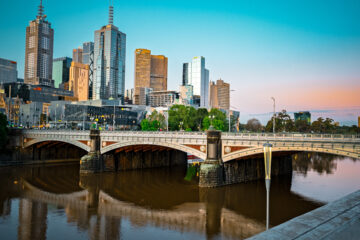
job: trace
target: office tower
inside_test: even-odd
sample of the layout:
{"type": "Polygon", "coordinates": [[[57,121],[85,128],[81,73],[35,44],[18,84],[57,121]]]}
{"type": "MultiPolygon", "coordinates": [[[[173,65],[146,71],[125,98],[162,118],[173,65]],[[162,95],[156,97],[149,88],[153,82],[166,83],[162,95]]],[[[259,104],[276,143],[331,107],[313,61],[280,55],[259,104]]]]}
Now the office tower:
{"type": "Polygon", "coordinates": [[[73,49],[73,58],[72,58],[74,62],[83,63],[83,49],[80,47],[76,49],[73,49]]]}
{"type": "Polygon", "coordinates": [[[17,82],[17,62],[5,59],[0,58],[0,84],[6,83],[17,82]]]}
{"type": "Polygon", "coordinates": [[[179,98],[179,93],[178,93],[175,91],[157,91],[155,92],[150,92],[148,95],[148,100],[149,100],[148,104],[152,107],[168,107],[176,102],[179,98]]]}
{"type": "Polygon", "coordinates": [[[140,100],[140,88],[150,88],[154,91],[167,91],[167,70],[168,60],[166,56],[160,55],[151,55],[151,51],[147,49],[135,49],[135,77],[134,81],[135,91],[135,104],[141,105],[140,100]]]}
{"type": "Polygon", "coordinates": [[[301,120],[306,121],[310,126],[311,122],[311,113],[307,111],[303,112],[295,112],[294,115],[295,122],[299,120],[301,120]]]}
{"type": "Polygon", "coordinates": [[[201,56],[197,57],[193,57],[192,62],[183,64],[183,85],[192,85],[193,87],[193,94],[199,96],[200,96],[200,107],[205,107],[207,108],[209,104],[209,98],[208,100],[209,92],[209,72],[210,71],[205,68],[205,58],[201,56]]]}
{"type": "Polygon", "coordinates": [[[44,15],[44,8],[41,0],[40,2],[38,14],[35,20],[31,21],[29,25],[26,29],[26,46],[25,59],[24,82],[30,84],[37,85],[54,86],[54,82],[52,79],[52,71],[53,49],[54,31],[51,27],[51,25],[46,19],[46,15],[44,15]]]}
{"type": "Polygon", "coordinates": [[[59,88],[59,86],[69,81],[69,73],[72,60],[72,59],[67,57],[63,57],[61,58],[57,58],[53,60],[53,67],[52,74],[54,81],[54,86],[57,88],[59,88]]]}
{"type": "Polygon", "coordinates": [[[230,84],[224,82],[224,81],[220,79],[216,81],[216,85],[214,81],[210,83],[210,106],[213,108],[228,110],[230,109],[230,84]]]}
{"type": "Polygon", "coordinates": [[[126,44],[126,34],[119,31],[117,27],[113,25],[113,6],[109,6],[109,24],[103,27],[99,30],[95,31],[94,56],[94,69],[93,73],[94,77],[93,82],[93,99],[119,99],[123,100],[125,87],[125,66],[126,44]]]}
{"type": "Polygon", "coordinates": [[[91,62],[91,58],[94,50],[94,43],[92,42],[85,42],[84,44],[83,42],[82,55],[82,63],[84,64],[88,64],[89,66],[91,62]]]}
{"type": "Polygon", "coordinates": [[[187,105],[192,105],[193,103],[193,86],[191,85],[181,85],[180,88],[180,99],[182,104],[187,105]]]}
{"type": "Polygon", "coordinates": [[[74,95],[74,97],[78,99],[78,101],[85,101],[89,99],[89,65],[75,62],[72,62],[71,65],[70,69],[69,88],[70,91],[73,91],[74,95]]]}

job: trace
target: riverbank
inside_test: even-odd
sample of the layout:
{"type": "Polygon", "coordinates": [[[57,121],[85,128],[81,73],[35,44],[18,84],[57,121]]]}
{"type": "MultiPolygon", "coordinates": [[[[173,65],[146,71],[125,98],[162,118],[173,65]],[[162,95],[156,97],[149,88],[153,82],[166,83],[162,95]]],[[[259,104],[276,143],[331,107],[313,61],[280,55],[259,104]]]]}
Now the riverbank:
{"type": "Polygon", "coordinates": [[[248,240],[283,239],[359,239],[360,231],[360,190],[359,190],[338,200],[329,203],[312,211],[292,219],[284,223],[252,237],[248,240]]]}

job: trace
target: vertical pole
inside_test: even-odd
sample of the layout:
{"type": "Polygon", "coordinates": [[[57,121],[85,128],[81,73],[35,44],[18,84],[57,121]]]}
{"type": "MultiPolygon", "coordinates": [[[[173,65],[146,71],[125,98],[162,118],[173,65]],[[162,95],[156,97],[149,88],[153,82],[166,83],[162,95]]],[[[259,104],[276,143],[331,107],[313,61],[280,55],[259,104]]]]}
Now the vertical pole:
{"type": "Polygon", "coordinates": [[[275,120],[276,116],[275,105],[275,99],[276,98],[272,97],[273,103],[273,132],[275,135],[275,127],[276,121],[275,120]]]}
{"type": "Polygon", "coordinates": [[[113,116],[113,131],[115,131],[115,101],[114,103],[113,116]]]}
{"type": "Polygon", "coordinates": [[[231,132],[230,128],[231,124],[230,121],[231,123],[230,112],[230,107],[229,110],[229,132],[231,132]]]}
{"type": "Polygon", "coordinates": [[[265,181],[266,185],[266,195],[267,193],[266,202],[266,230],[270,229],[269,228],[269,199],[270,183],[270,179],[266,179],[265,181]]]}

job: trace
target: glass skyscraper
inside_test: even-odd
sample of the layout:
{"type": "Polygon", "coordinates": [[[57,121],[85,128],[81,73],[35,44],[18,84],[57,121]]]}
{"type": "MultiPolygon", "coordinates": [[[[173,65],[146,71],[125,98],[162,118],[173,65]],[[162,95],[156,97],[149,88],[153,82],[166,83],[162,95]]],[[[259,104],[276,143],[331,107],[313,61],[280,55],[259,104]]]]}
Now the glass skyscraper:
{"type": "Polygon", "coordinates": [[[56,88],[59,88],[60,84],[62,84],[69,81],[69,73],[72,60],[71,58],[65,57],[61,57],[63,58],[58,58],[53,60],[53,62],[52,75],[54,80],[54,84],[56,88]]]}
{"type": "Polygon", "coordinates": [[[205,68],[205,58],[201,56],[200,56],[192,58],[192,62],[183,64],[183,85],[192,85],[193,87],[193,94],[196,95],[200,96],[200,107],[205,107],[207,108],[209,104],[209,70],[205,68]]]}
{"type": "Polygon", "coordinates": [[[113,25],[113,9],[110,5],[109,18],[109,24],[103,27],[99,30],[95,31],[94,56],[94,68],[93,72],[94,76],[93,83],[93,99],[123,99],[124,95],[125,79],[126,34],[119,31],[117,27],[113,25]]]}

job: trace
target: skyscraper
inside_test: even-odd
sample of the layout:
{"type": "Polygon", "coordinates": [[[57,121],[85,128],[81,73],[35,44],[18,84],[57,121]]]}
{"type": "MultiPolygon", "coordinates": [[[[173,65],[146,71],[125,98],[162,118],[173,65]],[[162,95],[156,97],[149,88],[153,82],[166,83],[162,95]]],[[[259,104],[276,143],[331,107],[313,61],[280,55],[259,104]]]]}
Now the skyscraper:
{"type": "Polygon", "coordinates": [[[205,68],[205,58],[201,56],[197,57],[193,57],[192,62],[183,64],[183,85],[192,85],[193,87],[193,94],[196,95],[200,96],[200,107],[205,107],[207,108],[209,104],[209,70],[205,68]]]}
{"type": "Polygon", "coordinates": [[[230,84],[224,82],[224,81],[220,79],[216,81],[216,85],[214,81],[210,83],[210,106],[213,108],[228,110],[230,109],[230,84]]]}
{"type": "Polygon", "coordinates": [[[94,69],[93,73],[94,77],[93,82],[93,99],[123,99],[124,95],[125,81],[125,65],[126,43],[126,34],[119,31],[117,27],[113,25],[113,6],[109,6],[109,21],[108,25],[104,26],[99,30],[95,31],[94,58],[94,69]]]}
{"type": "Polygon", "coordinates": [[[83,58],[83,49],[80,47],[76,49],[73,49],[73,58],[72,58],[74,62],[80,63],[84,63],[82,62],[83,58]]]}
{"type": "Polygon", "coordinates": [[[91,63],[91,55],[93,54],[94,48],[94,43],[92,42],[85,42],[84,44],[83,42],[82,55],[82,62],[83,64],[87,64],[90,65],[91,63]]]}
{"type": "Polygon", "coordinates": [[[14,61],[4,59],[0,58],[0,84],[6,83],[17,82],[17,63],[14,61]]]}
{"type": "Polygon", "coordinates": [[[54,81],[54,86],[58,89],[60,85],[65,83],[69,81],[69,73],[72,60],[72,59],[67,57],[63,57],[61,58],[57,58],[53,60],[53,69],[52,74],[54,81]]]}
{"type": "Polygon", "coordinates": [[[134,81],[135,91],[135,104],[141,104],[140,100],[144,97],[139,95],[141,94],[140,88],[150,88],[154,91],[167,91],[167,70],[168,60],[166,56],[160,55],[151,55],[151,51],[147,49],[135,49],[135,77],[134,81]]]}
{"type": "Polygon", "coordinates": [[[51,25],[46,19],[46,15],[43,14],[44,8],[41,0],[39,7],[38,14],[35,20],[31,21],[29,25],[26,29],[26,41],[25,64],[25,71],[24,82],[29,84],[38,85],[54,86],[54,82],[52,79],[52,71],[53,49],[54,31],[51,27],[51,25]]]}

